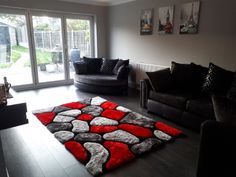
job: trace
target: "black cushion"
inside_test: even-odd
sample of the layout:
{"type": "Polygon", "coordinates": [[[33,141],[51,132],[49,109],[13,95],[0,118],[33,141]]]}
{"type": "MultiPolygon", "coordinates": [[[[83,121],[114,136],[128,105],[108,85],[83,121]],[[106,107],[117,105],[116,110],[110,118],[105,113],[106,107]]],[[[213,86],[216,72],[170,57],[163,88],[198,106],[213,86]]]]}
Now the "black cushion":
{"type": "Polygon", "coordinates": [[[124,65],[121,66],[121,68],[120,66],[117,74],[117,78],[118,80],[123,79],[127,79],[128,77],[129,71],[129,67],[124,65]]]}
{"type": "Polygon", "coordinates": [[[236,101],[233,100],[223,96],[219,96],[213,95],[212,98],[216,120],[219,122],[223,122],[228,124],[236,126],[236,101]]]}
{"type": "Polygon", "coordinates": [[[152,72],[146,72],[146,73],[148,77],[153,90],[157,92],[162,91],[167,91],[171,89],[172,88],[171,85],[171,77],[170,70],[171,69],[168,68],[164,69],[152,72]]]}
{"type": "Polygon", "coordinates": [[[206,118],[214,118],[214,113],[211,97],[209,96],[201,96],[203,97],[199,97],[194,99],[189,99],[186,104],[186,110],[189,112],[202,116],[206,118]]]}
{"type": "Polygon", "coordinates": [[[209,66],[209,70],[202,88],[202,91],[206,93],[212,93],[225,95],[227,92],[233,80],[234,74],[234,72],[226,70],[220,67],[215,65],[212,63],[210,63],[209,66]]]}
{"type": "Polygon", "coordinates": [[[103,59],[103,61],[100,72],[103,74],[113,74],[113,70],[116,65],[118,61],[118,59],[103,59]]]}
{"type": "Polygon", "coordinates": [[[185,108],[186,102],[188,99],[192,97],[192,95],[188,93],[168,93],[158,92],[150,91],[149,96],[150,99],[166,104],[174,107],[177,108],[184,110],[185,108]]]}
{"type": "Polygon", "coordinates": [[[192,68],[191,64],[183,64],[177,63],[172,61],[171,64],[171,74],[172,80],[174,85],[173,85],[176,89],[181,90],[187,91],[187,90],[191,89],[192,85],[192,68]]]}
{"type": "Polygon", "coordinates": [[[99,73],[100,71],[100,70],[102,63],[102,58],[93,58],[83,57],[84,62],[87,64],[87,69],[88,73],[92,74],[95,73],[99,73]]]}
{"type": "Polygon", "coordinates": [[[200,65],[194,64],[196,63],[191,63],[192,71],[192,79],[191,84],[192,82],[192,91],[196,93],[200,93],[202,89],[202,86],[204,82],[208,72],[208,68],[206,67],[204,67],[200,65]]]}
{"type": "Polygon", "coordinates": [[[76,74],[87,74],[88,73],[87,68],[87,64],[84,62],[75,62],[77,63],[73,63],[76,74]]]}
{"type": "Polygon", "coordinates": [[[113,71],[114,74],[117,74],[119,69],[122,65],[128,66],[129,64],[129,60],[125,60],[119,59],[114,68],[113,71]]]}
{"type": "Polygon", "coordinates": [[[235,100],[236,100],[236,73],[234,76],[234,79],[228,92],[227,97],[232,99],[235,100]]]}

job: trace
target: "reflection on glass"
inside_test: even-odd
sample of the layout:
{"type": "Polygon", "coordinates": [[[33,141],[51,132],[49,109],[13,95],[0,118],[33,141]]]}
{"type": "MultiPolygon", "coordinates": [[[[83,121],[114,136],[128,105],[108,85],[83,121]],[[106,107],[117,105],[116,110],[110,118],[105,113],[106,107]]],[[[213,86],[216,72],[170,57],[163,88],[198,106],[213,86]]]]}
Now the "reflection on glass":
{"type": "Polygon", "coordinates": [[[69,55],[69,59],[70,63],[69,62],[70,70],[70,77],[73,78],[74,70],[72,62],[75,61],[77,61],[84,56],[89,57],[91,57],[91,37],[90,30],[91,32],[90,25],[90,20],[74,19],[66,19],[67,31],[67,39],[69,55]]]}
{"type": "Polygon", "coordinates": [[[34,39],[35,44],[36,58],[38,70],[39,82],[47,82],[51,81],[64,80],[65,78],[64,73],[64,69],[62,43],[62,39],[61,20],[62,19],[58,18],[43,16],[34,16],[32,17],[33,21],[34,39]]]}
{"type": "Polygon", "coordinates": [[[9,82],[14,86],[23,85],[32,83],[32,77],[29,50],[28,38],[27,33],[26,20],[24,15],[2,14],[0,12],[0,83],[3,77],[7,77],[9,82]]]}

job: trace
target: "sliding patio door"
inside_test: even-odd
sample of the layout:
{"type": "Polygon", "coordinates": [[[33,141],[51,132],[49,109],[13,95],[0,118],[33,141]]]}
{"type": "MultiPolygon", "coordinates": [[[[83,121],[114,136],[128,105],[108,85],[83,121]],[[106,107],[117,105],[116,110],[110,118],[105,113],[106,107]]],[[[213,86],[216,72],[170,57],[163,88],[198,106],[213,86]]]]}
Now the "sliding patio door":
{"type": "Polygon", "coordinates": [[[71,50],[78,50],[81,58],[82,56],[92,57],[95,55],[94,34],[94,28],[95,24],[92,16],[85,16],[73,14],[44,11],[17,9],[4,9],[0,8],[0,83],[3,82],[3,77],[7,77],[9,83],[11,83],[15,90],[19,90],[32,89],[58,85],[70,84],[73,83],[74,70],[71,58],[71,50]]]}
{"type": "Polygon", "coordinates": [[[62,19],[58,17],[44,16],[32,16],[33,29],[34,43],[34,48],[36,60],[37,67],[38,81],[39,83],[46,82],[65,80],[65,76],[64,55],[63,45],[62,30],[62,19]]]}
{"type": "Polygon", "coordinates": [[[6,12],[8,13],[0,13],[0,83],[3,83],[3,77],[7,77],[8,81],[15,86],[21,85],[32,84],[33,82],[31,64],[29,49],[29,43],[27,25],[26,19],[26,15],[21,14],[18,12],[13,13],[6,12]]]}
{"type": "Polygon", "coordinates": [[[70,69],[69,67],[70,73],[70,78],[73,78],[74,73],[74,69],[72,65],[72,63],[79,59],[77,56],[80,55],[80,58],[84,57],[90,57],[94,56],[94,45],[93,30],[92,26],[93,22],[93,19],[88,17],[81,17],[73,16],[75,17],[70,17],[66,18],[66,28],[68,52],[69,63],[70,69]],[[76,57],[75,57],[71,55],[75,55],[76,53],[76,57]]]}

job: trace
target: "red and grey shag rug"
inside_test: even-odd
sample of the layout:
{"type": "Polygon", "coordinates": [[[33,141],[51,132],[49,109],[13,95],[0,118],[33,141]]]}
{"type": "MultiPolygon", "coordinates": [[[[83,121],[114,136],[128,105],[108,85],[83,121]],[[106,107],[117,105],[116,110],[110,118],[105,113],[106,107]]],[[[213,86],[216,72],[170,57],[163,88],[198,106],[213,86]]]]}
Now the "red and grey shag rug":
{"type": "Polygon", "coordinates": [[[93,175],[99,175],[106,171],[109,171],[118,167],[124,164],[138,156],[172,140],[183,133],[179,130],[161,122],[148,118],[119,105],[113,102],[108,101],[100,97],[94,97],[94,98],[82,100],[83,101],[73,102],[50,108],[33,111],[33,113],[47,128],[74,156],[78,160],[85,165],[88,171],[93,175]]]}

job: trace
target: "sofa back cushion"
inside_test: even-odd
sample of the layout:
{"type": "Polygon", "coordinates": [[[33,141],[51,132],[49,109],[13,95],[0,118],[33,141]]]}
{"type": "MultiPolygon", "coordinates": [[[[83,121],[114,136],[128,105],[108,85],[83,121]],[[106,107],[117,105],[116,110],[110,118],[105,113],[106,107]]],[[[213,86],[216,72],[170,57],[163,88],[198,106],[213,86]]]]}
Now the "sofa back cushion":
{"type": "Polygon", "coordinates": [[[102,74],[113,74],[113,70],[116,65],[118,61],[118,59],[103,59],[103,61],[100,71],[102,74]]]}
{"type": "Polygon", "coordinates": [[[117,74],[120,67],[124,65],[124,66],[128,66],[129,64],[129,60],[125,60],[119,59],[115,66],[113,70],[113,74],[117,74]]]}
{"type": "Polygon", "coordinates": [[[171,90],[172,87],[171,82],[172,84],[171,79],[170,69],[169,68],[165,68],[167,69],[164,69],[152,72],[146,72],[146,73],[148,77],[153,90],[156,92],[166,91],[171,90]]]}
{"type": "Polygon", "coordinates": [[[124,79],[128,79],[129,72],[130,70],[128,66],[124,65],[120,66],[118,71],[117,74],[117,79],[120,80],[124,79]]]}
{"type": "Polygon", "coordinates": [[[226,70],[220,67],[215,65],[212,63],[210,63],[208,73],[205,79],[205,81],[203,85],[202,90],[205,93],[212,93],[217,94],[226,95],[234,78],[234,72],[226,70]]]}
{"type": "Polygon", "coordinates": [[[77,74],[87,74],[88,72],[87,68],[87,64],[84,62],[76,62],[74,63],[73,63],[76,75],[77,74]]]}
{"type": "Polygon", "coordinates": [[[93,58],[83,57],[84,62],[87,64],[87,71],[90,75],[91,74],[99,73],[101,68],[102,62],[102,58],[93,58]]]}
{"type": "Polygon", "coordinates": [[[192,80],[191,85],[192,83],[192,88],[193,92],[198,93],[200,93],[202,90],[202,85],[203,85],[208,72],[208,68],[206,67],[204,67],[200,65],[194,64],[196,63],[191,63],[192,71],[192,80]]]}
{"type": "Polygon", "coordinates": [[[227,94],[227,97],[232,99],[235,100],[236,100],[236,73],[235,73],[233,81],[229,90],[227,94]]]}
{"type": "Polygon", "coordinates": [[[192,74],[193,76],[192,66],[189,64],[183,64],[177,63],[173,61],[171,63],[171,76],[173,84],[173,87],[178,90],[185,91],[190,91],[192,86],[192,74]]]}

